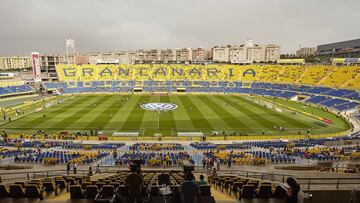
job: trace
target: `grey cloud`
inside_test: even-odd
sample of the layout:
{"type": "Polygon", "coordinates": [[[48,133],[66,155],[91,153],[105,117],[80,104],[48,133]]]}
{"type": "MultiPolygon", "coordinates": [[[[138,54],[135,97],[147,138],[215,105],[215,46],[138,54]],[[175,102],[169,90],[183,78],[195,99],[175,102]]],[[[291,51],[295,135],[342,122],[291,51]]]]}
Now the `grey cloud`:
{"type": "Polygon", "coordinates": [[[202,0],[94,0],[0,0],[0,55],[29,55],[31,51],[38,51],[42,53],[65,53],[65,38],[69,37],[75,39],[77,51],[84,52],[103,51],[136,50],[142,48],[163,48],[202,47],[209,48],[215,45],[240,44],[250,37],[259,43],[276,43],[281,45],[284,53],[293,52],[297,49],[299,44],[303,46],[314,46],[319,44],[355,38],[359,37],[360,29],[357,22],[360,17],[360,1],[355,0],[338,1],[334,0],[202,0]]]}

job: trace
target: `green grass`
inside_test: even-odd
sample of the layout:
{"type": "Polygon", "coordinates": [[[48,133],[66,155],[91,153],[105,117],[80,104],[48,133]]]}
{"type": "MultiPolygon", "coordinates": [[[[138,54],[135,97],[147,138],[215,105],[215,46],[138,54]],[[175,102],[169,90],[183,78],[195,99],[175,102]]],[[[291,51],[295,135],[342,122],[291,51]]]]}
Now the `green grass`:
{"type": "Polygon", "coordinates": [[[244,96],[232,95],[171,95],[167,96],[139,94],[127,95],[78,95],[71,99],[40,112],[30,113],[9,123],[4,123],[1,127],[7,130],[20,133],[32,132],[41,129],[51,132],[68,131],[81,131],[101,128],[107,135],[115,131],[138,131],[140,135],[151,136],[155,133],[161,133],[167,136],[175,136],[177,131],[190,132],[197,132],[201,131],[208,135],[216,131],[220,134],[224,131],[237,134],[260,135],[263,131],[267,135],[275,135],[305,133],[309,128],[312,134],[318,134],[339,132],[347,130],[349,126],[347,122],[330,113],[317,108],[303,105],[299,103],[281,100],[274,101],[301,110],[307,109],[309,113],[332,119],[334,123],[329,125],[300,113],[293,115],[291,111],[285,108],[280,112],[265,107],[250,100],[263,100],[264,98],[256,97],[252,98],[244,96]],[[150,111],[146,111],[140,108],[139,104],[147,102],[158,102],[173,103],[179,105],[176,110],[160,114],[150,111]],[[273,126],[281,126],[285,127],[285,132],[281,132],[273,126]]]}

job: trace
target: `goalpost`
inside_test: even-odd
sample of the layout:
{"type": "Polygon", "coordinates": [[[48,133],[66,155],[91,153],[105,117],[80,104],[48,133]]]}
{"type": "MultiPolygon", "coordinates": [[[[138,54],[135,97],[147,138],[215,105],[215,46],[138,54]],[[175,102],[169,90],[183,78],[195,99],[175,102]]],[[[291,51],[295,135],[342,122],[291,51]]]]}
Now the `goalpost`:
{"type": "Polygon", "coordinates": [[[270,102],[258,99],[254,99],[253,97],[244,97],[248,100],[264,107],[268,109],[274,110],[279,112],[283,112],[283,109],[274,102],[270,102]]]}

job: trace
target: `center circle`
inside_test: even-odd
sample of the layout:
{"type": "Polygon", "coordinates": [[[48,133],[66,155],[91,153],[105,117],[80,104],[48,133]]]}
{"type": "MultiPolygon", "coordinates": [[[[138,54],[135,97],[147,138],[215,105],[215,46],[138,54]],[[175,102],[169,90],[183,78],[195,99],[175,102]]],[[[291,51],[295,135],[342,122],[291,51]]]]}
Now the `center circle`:
{"type": "Polygon", "coordinates": [[[175,110],[177,107],[177,105],[172,103],[143,103],[145,104],[141,104],[140,107],[145,110],[156,111],[166,111],[175,110]]]}

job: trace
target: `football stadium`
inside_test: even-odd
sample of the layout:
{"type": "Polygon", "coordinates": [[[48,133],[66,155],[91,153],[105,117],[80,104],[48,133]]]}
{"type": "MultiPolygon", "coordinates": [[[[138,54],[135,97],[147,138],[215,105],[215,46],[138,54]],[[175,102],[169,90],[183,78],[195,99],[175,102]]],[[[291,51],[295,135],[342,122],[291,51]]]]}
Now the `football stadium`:
{"type": "Polygon", "coordinates": [[[0,4],[0,150],[0,203],[360,203],[360,42],[356,20],[360,18],[360,1],[335,2],[320,0],[310,2],[277,0],[259,1],[213,1],[209,0],[185,1],[84,1],[2,0],[0,4]]]}
{"type": "Polygon", "coordinates": [[[204,183],[198,186],[199,192],[198,200],[202,202],[287,202],[286,184],[289,178],[296,178],[301,188],[297,198],[303,202],[341,202],[351,196],[352,190],[360,185],[359,166],[358,162],[360,158],[359,137],[360,68],[356,66],[292,65],[173,64],[83,65],[60,64],[56,66],[58,81],[16,85],[18,81],[14,78],[4,81],[1,90],[2,121],[1,164],[1,176],[0,195],[4,202],[34,201],[47,202],[132,202],[127,180],[133,168],[140,170],[144,183],[143,193],[140,197],[142,202],[182,202],[182,190],[189,174],[204,183]],[[324,197],[325,192],[335,200],[331,201],[324,197]]]}
{"type": "MultiPolygon", "coordinates": [[[[357,100],[352,102],[351,98],[358,98],[359,94],[355,90],[347,89],[331,89],[337,87],[344,86],[344,81],[332,81],[342,75],[334,68],[331,76],[323,81],[328,87],[311,86],[321,80],[315,72],[326,67],[311,67],[307,70],[297,71],[303,67],[297,66],[266,66],[194,65],[133,65],[125,66],[105,65],[97,66],[93,65],[85,66],[60,65],[56,67],[60,82],[54,83],[43,83],[44,89],[48,92],[58,95],[31,101],[3,109],[4,117],[1,126],[9,132],[24,134],[33,133],[43,129],[48,134],[64,131],[90,135],[101,133],[118,136],[124,135],[172,137],[191,135],[215,137],[222,136],[257,136],[272,136],[267,138],[306,137],[310,135],[317,136],[341,135],[351,130],[352,126],[339,112],[353,109],[358,105],[357,100]],[[302,86],[297,84],[306,74],[317,76],[307,81],[301,81],[302,86]],[[341,100],[342,95],[350,96],[341,100]],[[280,83],[270,83],[273,79],[280,83]],[[326,94],[318,94],[322,92],[329,92],[326,94]],[[21,116],[17,115],[20,110],[21,116]]],[[[360,82],[355,80],[345,87],[358,87],[360,82]]],[[[351,71],[355,75],[359,71],[357,67],[349,67],[346,71],[351,71]]]]}

